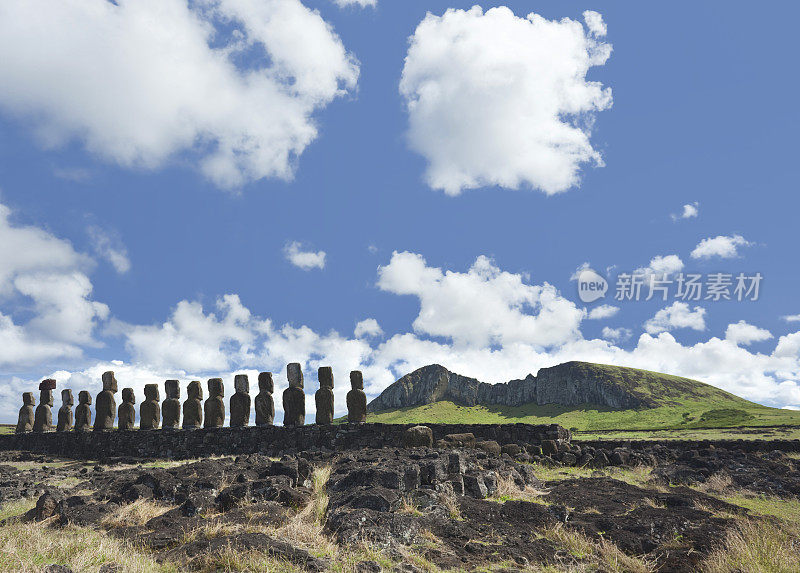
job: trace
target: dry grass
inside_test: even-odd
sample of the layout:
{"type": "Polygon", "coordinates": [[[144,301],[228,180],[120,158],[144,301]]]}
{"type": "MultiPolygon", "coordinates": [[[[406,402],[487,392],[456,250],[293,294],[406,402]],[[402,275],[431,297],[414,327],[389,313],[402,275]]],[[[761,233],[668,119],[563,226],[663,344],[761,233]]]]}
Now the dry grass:
{"type": "Polygon", "coordinates": [[[413,496],[408,494],[407,494],[402,497],[401,502],[399,506],[397,512],[417,516],[423,515],[419,509],[413,496]]]}
{"type": "Polygon", "coordinates": [[[0,521],[5,519],[22,515],[36,506],[36,501],[31,499],[21,499],[15,501],[4,503],[0,508],[0,521]]]}
{"type": "Polygon", "coordinates": [[[107,528],[143,525],[152,519],[167,512],[171,507],[165,506],[151,500],[140,499],[128,504],[120,507],[111,514],[103,519],[102,524],[107,528]]]}
{"type": "Polygon", "coordinates": [[[643,559],[629,556],[624,553],[612,542],[602,539],[598,542],[594,541],[577,531],[564,528],[561,523],[543,531],[543,536],[552,542],[564,547],[572,557],[577,560],[578,564],[570,564],[566,571],[591,571],[600,570],[612,573],[652,573],[655,569],[654,565],[643,559]]]}
{"type": "Polygon", "coordinates": [[[733,485],[733,481],[729,475],[723,472],[718,472],[709,477],[704,483],[698,485],[693,489],[710,494],[715,494],[723,493],[731,489],[733,485]]]}
{"type": "Polygon", "coordinates": [[[540,490],[528,485],[522,488],[518,486],[510,475],[499,475],[497,481],[497,490],[491,499],[492,501],[503,502],[511,500],[518,500],[546,504],[548,502],[542,497],[547,495],[548,491],[540,490]]]}
{"type": "Polygon", "coordinates": [[[729,530],[723,544],[712,552],[703,562],[703,572],[708,573],[758,573],[762,572],[781,573],[795,573],[800,570],[800,550],[797,532],[763,520],[742,520],[733,528],[729,530]]]}

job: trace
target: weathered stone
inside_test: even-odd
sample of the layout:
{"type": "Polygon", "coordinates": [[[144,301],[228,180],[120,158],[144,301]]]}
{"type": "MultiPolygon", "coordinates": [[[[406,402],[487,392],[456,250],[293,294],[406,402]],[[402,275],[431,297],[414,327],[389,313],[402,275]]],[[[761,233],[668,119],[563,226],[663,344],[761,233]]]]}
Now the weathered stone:
{"type": "Polygon", "coordinates": [[[271,372],[261,372],[258,377],[259,393],[255,399],[255,421],[257,426],[273,425],[274,415],[274,402],[273,397],[274,385],[271,372]]]}
{"type": "Polygon", "coordinates": [[[38,433],[45,432],[53,431],[52,421],[53,391],[56,385],[56,381],[52,379],[48,379],[41,382],[39,386],[40,392],[40,402],[36,409],[34,420],[33,431],[38,433]]]}
{"type": "Polygon", "coordinates": [[[23,407],[19,410],[18,423],[16,429],[16,433],[26,433],[32,431],[35,417],[34,407],[35,403],[35,398],[32,392],[25,392],[23,395],[23,407]]]}
{"type": "Polygon", "coordinates": [[[153,383],[145,385],[144,390],[145,399],[140,406],[140,430],[159,429],[161,417],[160,396],[160,392],[158,384],[153,383]]]}
{"type": "Polygon", "coordinates": [[[402,443],[403,447],[432,447],[433,443],[433,433],[430,427],[419,425],[406,429],[403,435],[402,443]]]}
{"type": "Polygon", "coordinates": [[[166,397],[161,406],[162,424],[162,429],[178,429],[180,425],[181,406],[180,399],[180,384],[178,380],[165,380],[165,389],[166,397]]]}
{"type": "Polygon", "coordinates": [[[554,455],[558,453],[558,447],[557,443],[553,440],[543,440],[541,444],[542,452],[545,455],[554,455]]]}
{"type": "Polygon", "coordinates": [[[92,413],[91,409],[92,399],[91,394],[87,391],[83,390],[79,392],[79,403],[75,411],[75,431],[84,432],[90,431],[92,427],[92,413]]]}
{"type": "Polygon", "coordinates": [[[132,388],[124,388],[122,391],[122,402],[119,407],[118,412],[118,430],[130,430],[134,429],[135,419],[135,396],[132,388]]]}
{"type": "Polygon", "coordinates": [[[74,404],[74,398],[71,389],[64,389],[61,391],[62,405],[58,411],[57,418],[57,423],[56,432],[67,432],[73,430],[74,418],[72,408],[74,404]]]}
{"type": "Polygon", "coordinates": [[[222,378],[210,378],[207,383],[209,393],[209,397],[204,404],[204,427],[208,428],[223,427],[225,418],[224,387],[222,378]]]}
{"type": "Polygon", "coordinates": [[[448,445],[448,447],[467,447],[471,448],[475,447],[476,440],[474,434],[470,433],[454,433],[445,435],[444,440],[448,445]]]}
{"type": "Polygon", "coordinates": [[[103,390],[97,396],[95,408],[95,414],[94,431],[112,430],[117,412],[116,403],[114,395],[118,390],[117,383],[113,371],[109,371],[102,374],[103,390]]]}
{"type": "Polygon", "coordinates": [[[495,456],[501,455],[501,447],[497,441],[491,440],[487,440],[485,441],[479,441],[475,443],[475,448],[483,451],[490,455],[495,456]]]}
{"type": "Polygon", "coordinates": [[[305,422],[305,395],[303,389],[303,374],[299,363],[291,363],[287,365],[287,377],[289,381],[289,386],[283,393],[284,421],[284,426],[302,426],[305,422]]]}
{"type": "Polygon", "coordinates": [[[465,475],[463,479],[464,483],[464,492],[465,494],[478,499],[485,499],[488,495],[488,489],[484,481],[483,476],[479,475],[465,475]]]}
{"type": "Polygon", "coordinates": [[[353,423],[362,423],[366,422],[367,407],[366,396],[363,390],[363,374],[359,371],[351,371],[350,375],[351,389],[346,396],[346,400],[348,412],[348,422],[353,423]]]}
{"type": "Polygon", "coordinates": [[[237,374],[234,379],[234,388],[235,392],[230,399],[230,427],[240,427],[247,426],[249,422],[251,406],[251,398],[249,394],[249,380],[247,374],[237,374]]]}
{"type": "Polygon", "coordinates": [[[322,425],[329,425],[333,423],[334,409],[334,396],[333,391],[334,381],[331,367],[327,366],[318,368],[319,390],[315,393],[316,413],[316,423],[322,425]]]}
{"type": "Polygon", "coordinates": [[[188,398],[183,404],[183,429],[196,429],[202,427],[203,423],[203,390],[200,381],[191,381],[188,386],[187,391],[188,398]]]}

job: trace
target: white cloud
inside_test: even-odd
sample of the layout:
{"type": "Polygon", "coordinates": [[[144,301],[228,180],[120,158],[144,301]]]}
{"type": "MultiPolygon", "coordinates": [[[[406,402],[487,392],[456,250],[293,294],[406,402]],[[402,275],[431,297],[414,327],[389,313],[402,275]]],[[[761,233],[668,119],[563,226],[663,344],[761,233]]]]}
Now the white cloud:
{"type": "Polygon", "coordinates": [[[562,297],[553,286],[546,283],[540,286],[525,284],[521,275],[501,271],[489,258],[480,255],[466,273],[451,271],[443,272],[440,268],[428,266],[424,258],[417,254],[406,252],[394,252],[388,265],[378,268],[378,287],[385,291],[403,295],[413,295],[419,297],[421,309],[413,324],[415,332],[452,339],[459,346],[489,346],[495,344],[525,343],[540,346],[554,346],[579,336],[578,330],[585,313],[572,302],[562,297]]]}
{"type": "Polygon", "coordinates": [[[754,342],[761,342],[773,338],[773,336],[769,331],[750,324],[741,319],[740,322],[729,324],[725,333],[725,339],[730,341],[738,345],[748,345],[754,342]]]}
{"type": "Polygon", "coordinates": [[[341,8],[355,6],[363,8],[368,7],[373,7],[377,6],[377,0],[332,0],[335,4],[341,8]]]}
{"type": "Polygon", "coordinates": [[[734,258],[738,256],[738,247],[744,247],[752,244],[746,240],[741,235],[723,236],[721,235],[716,237],[703,239],[689,255],[695,259],[708,259],[713,257],[728,258],[734,258]]]}
{"type": "Polygon", "coordinates": [[[357,323],[354,332],[354,336],[357,338],[379,337],[383,335],[383,331],[378,322],[373,318],[368,318],[357,323]]]}
{"type": "Polygon", "coordinates": [[[619,312],[620,308],[616,306],[606,304],[602,304],[594,308],[588,313],[587,317],[588,319],[597,320],[613,317],[619,312]]]}
{"type": "Polygon", "coordinates": [[[782,317],[783,320],[787,322],[800,322],[800,314],[796,314],[794,315],[786,315],[782,317]]]}
{"type": "Polygon", "coordinates": [[[700,331],[705,330],[705,318],[706,310],[700,306],[696,306],[692,309],[684,302],[677,301],[672,304],[658,311],[652,318],[645,322],[644,327],[647,333],[652,334],[656,334],[680,328],[689,328],[700,331]]]}
{"type": "Polygon", "coordinates": [[[688,204],[684,204],[682,210],[681,214],[672,214],[671,217],[673,221],[677,221],[682,219],[697,218],[699,214],[699,203],[695,201],[695,202],[688,204]]]}
{"type": "Polygon", "coordinates": [[[0,4],[0,110],[33,124],[40,141],[49,148],[78,139],[90,152],[122,166],[154,169],[180,154],[196,160],[202,173],[220,187],[231,188],[265,177],[291,178],[297,158],[317,135],[313,114],[356,85],[360,67],[331,28],[316,11],[304,7],[299,0],[203,0],[191,3],[180,0],[61,0],[8,0],[0,4]],[[245,56],[252,63],[245,67],[240,64],[245,56]]]}
{"type": "Polygon", "coordinates": [[[602,15],[595,11],[585,10],[583,14],[584,19],[589,30],[592,35],[598,37],[604,37],[607,33],[607,26],[603,20],[602,15]]]}
{"type": "Polygon", "coordinates": [[[667,275],[671,275],[682,270],[685,265],[678,255],[672,254],[663,256],[659,255],[652,258],[648,266],[636,269],[635,274],[644,274],[648,279],[652,274],[657,279],[667,275]]]}
{"type": "Polygon", "coordinates": [[[92,284],[86,274],[93,264],[90,258],[75,251],[69,242],[58,238],[38,227],[12,224],[10,209],[0,203],[0,366],[17,368],[50,360],[79,357],[82,353],[81,346],[95,346],[99,344],[94,338],[94,331],[99,322],[108,317],[109,308],[104,304],[91,300],[92,284]]]}
{"type": "Polygon", "coordinates": [[[426,179],[430,186],[455,196],[465,189],[494,185],[516,189],[527,185],[553,195],[579,184],[582,165],[603,165],[602,158],[589,141],[595,113],[612,106],[611,90],[585,78],[590,68],[604,64],[611,54],[611,46],[596,39],[605,32],[599,13],[585,12],[589,33],[580,22],[565,18],[554,22],[532,13],[526,18],[516,17],[510,9],[501,6],[484,12],[477,5],[469,10],[448,9],[441,17],[429,13],[418,26],[410,41],[399,89],[405,99],[409,115],[408,144],[428,160],[426,179]]]}
{"type": "Polygon", "coordinates": [[[87,231],[92,242],[92,246],[97,256],[106,259],[120,275],[129,272],[131,265],[128,255],[127,250],[117,235],[101,228],[97,226],[90,226],[87,231]]]}
{"type": "Polygon", "coordinates": [[[326,262],[326,255],[325,251],[313,251],[303,250],[303,245],[299,242],[293,241],[286,244],[284,248],[284,254],[287,260],[292,264],[297,267],[307,271],[315,268],[320,269],[324,269],[326,262]]]}
{"type": "Polygon", "coordinates": [[[631,338],[632,334],[632,330],[625,328],[616,328],[604,327],[601,333],[601,337],[613,343],[618,343],[623,342],[631,338]]]}

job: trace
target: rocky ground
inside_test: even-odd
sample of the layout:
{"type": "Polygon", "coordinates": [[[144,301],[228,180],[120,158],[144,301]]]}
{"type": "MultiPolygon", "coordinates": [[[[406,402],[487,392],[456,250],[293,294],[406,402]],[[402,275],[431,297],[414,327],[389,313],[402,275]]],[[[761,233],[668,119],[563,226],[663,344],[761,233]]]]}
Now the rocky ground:
{"type": "Polygon", "coordinates": [[[730,448],[654,446],[641,450],[545,445],[477,443],[463,437],[429,448],[372,449],[355,452],[311,452],[274,458],[258,455],[179,462],[111,458],[100,463],[53,459],[20,452],[0,453],[0,569],[40,571],[52,564],[79,570],[105,571],[246,570],[367,571],[516,570],[587,571],[763,571],[755,560],[773,558],[774,571],[796,571],[800,564],[800,546],[796,535],[800,514],[800,460],[780,452],[747,453],[730,448]],[[119,550],[80,557],[40,545],[35,539],[90,531],[119,550]],[[740,555],[768,542],[759,555],[740,555]]]}

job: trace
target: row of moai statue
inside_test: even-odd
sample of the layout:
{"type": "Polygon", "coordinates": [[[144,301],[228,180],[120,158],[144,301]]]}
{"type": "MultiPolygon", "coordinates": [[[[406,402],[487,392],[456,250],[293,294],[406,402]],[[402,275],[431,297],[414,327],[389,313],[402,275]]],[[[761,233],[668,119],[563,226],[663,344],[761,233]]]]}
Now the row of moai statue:
{"type": "MultiPolygon", "coordinates": [[[[209,396],[203,404],[203,389],[199,381],[189,382],[187,389],[188,398],[181,405],[179,380],[165,381],[166,400],[160,402],[159,384],[146,384],[144,388],[145,400],[139,407],[140,429],[189,429],[222,427],[225,419],[224,386],[222,378],[210,378],[207,383],[209,396]]],[[[73,417],[72,407],[74,403],[72,389],[61,390],[62,405],[58,412],[56,432],[65,432],[73,430],[82,432],[112,430],[117,417],[119,430],[133,430],[136,417],[134,391],[130,388],[122,389],[122,402],[117,410],[114,394],[119,390],[113,371],[102,375],[103,390],[97,395],[94,425],[92,425],[92,398],[88,391],[79,391],[79,401],[73,417]]],[[[17,433],[53,431],[52,418],[53,392],[56,388],[56,380],[48,379],[40,383],[40,404],[34,409],[36,402],[32,392],[24,393],[16,429],[17,433]]],[[[291,363],[286,367],[289,387],[283,392],[284,426],[305,425],[305,398],[303,372],[299,363],[291,363]]],[[[333,371],[327,366],[318,369],[319,390],[315,393],[316,424],[332,425],[334,417],[333,371]]],[[[249,424],[251,408],[248,375],[240,374],[234,377],[234,393],[230,399],[230,427],[243,427],[249,424]]],[[[263,372],[258,375],[259,392],[254,401],[256,426],[272,425],[274,420],[273,381],[271,372],[263,372]]],[[[351,388],[346,397],[349,423],[362,423],[366,421],[366,396],[363,389],[363,377],[361,371],[351,371],[350,376],[351,388]]]]}

